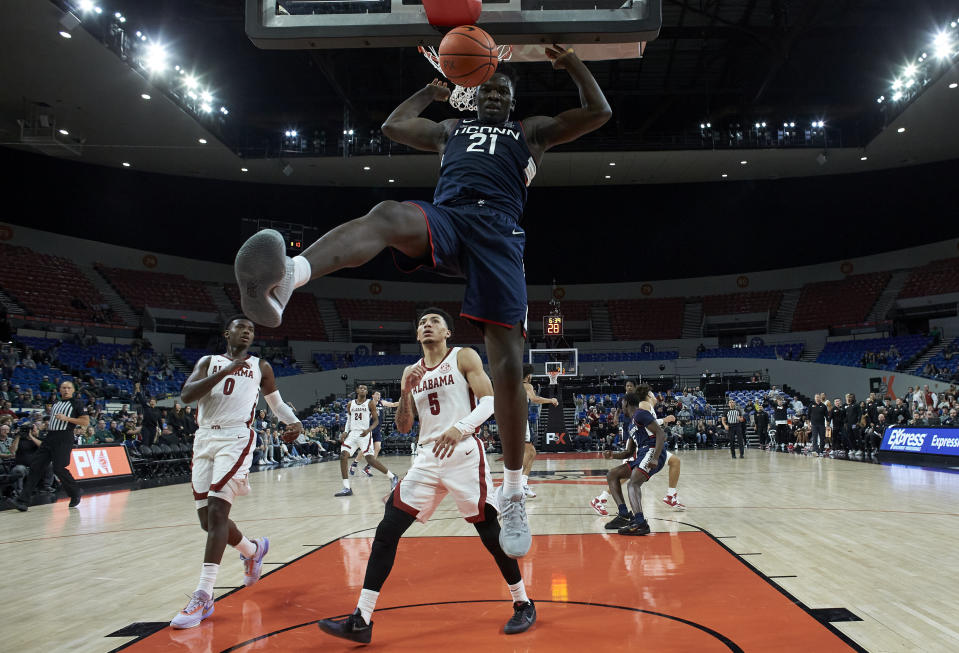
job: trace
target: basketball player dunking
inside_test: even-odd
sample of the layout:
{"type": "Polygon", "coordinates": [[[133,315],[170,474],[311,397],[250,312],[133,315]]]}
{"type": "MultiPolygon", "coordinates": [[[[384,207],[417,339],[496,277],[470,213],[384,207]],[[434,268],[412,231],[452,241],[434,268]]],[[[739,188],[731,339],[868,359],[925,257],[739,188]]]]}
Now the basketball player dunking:
{"type": "MultiPolygon", "coordinates": [[[[526,425],[526,430],[522,480],[523,490],[526,496],[534,499],[537,495],[528,487],[528,478],[537,453],[532,441],[529,425],[529,421],[527,418],[526,425]]],[[[533,367],[530,363],[523,366],[523,384],[528,403],[539,405],[550,404],[554,406],[558,406],[558,399],[541,397],[536,394],[531,382],[533,371],[533,367]]]]}
{"type": "Polygon", "coordinates": [[[254,338],[254,323],[245,317],[237,316],[226,324],[227,353],[201,357],[183,387],[180,397],[185,404],[198,401],[197,422],[192,461],[192,487],[201,528],[208,534],[199,584],[186,607],[171,620],[171,626],[181,629],[195,627],[214,612],[213,588],[225,547],[229,544],[238,550],[245,567],[244,585],[250,586],[259,580],[263,559],[269,549],[269,541],[266,537],[250,540],[243,536],[229,516],[234,498],[250,493],[248,476],[257,437],[251,427],[261,390],[271,409],[286,426],[284,439],[292,442],[302,430],[302,424],[280,396],[271,366],[265,361],[246,352],[254,338]]]}
{"type": "MultiPolygon", "coordinates": [[[[678,484],[681,472],[681,458],[666,449],[666,462],[668,469],[668,487],[666,496],[661,500],[674,511],[686,511],[686,506],[678,500],[678,484]]],[[[604,490],[602,494],[592,499],[590,505],[600,516],[608,516],[607,504],[610,498],[615,498],[617,505],[623,503],[621,491],[614,497],[609,490],[604,490]]],[[[635,443],[628,437],[630,426],[628,421],[623,424],[623,432],[626,439],[626,451],[619,452],[604,451],[604,458],[626,458],[624,464],[635,456],[635,443]]],[[[622,482],[628,480],[630,473],[628,465],[621,465],[610,470],[607,476],[608,488],[619,488],[622,482]]],[[[618,516],[605,525],[607,529],[617,529],[623,527],[626,522],[618,516]]],[[[630,380],[625,383],[625,394],[634,393],[637,386],[636,381],[630,380]]],[[[660,426],[677,421],[673,414],[656,420],[660,426]]],[[[624,416],[626,413],[626,401],[625,396],[620,403],[620,410],[624,416]]]]}
{"type": "Polygon", "coordinates": [[[350,401],[347,410],[347,424],[343,434],[340,458],[340,463],[343,488],[333,495],[339,497],[349,496],[353,494],[350,484],[349,477],[352,473],[349,462],[358,452],[363,454],[368,464],[388,476],[394,488],[398,478],[384,466],[375,456],[371,433],[377,426],[379,422],[378,411],[373,400],[367,397],[368,389],[366,385],[359,385],[356,389],[356,399],[350,401]]]}
{"type": "Polygon", "coordinates": [[[475,527],[483,543],[492,555],[507,584],[513,600],[514,614],[504,627],[505,634],[525,632],[536,620],[535,606],[528,598],[517,561],[506,555],[500,545],[496,506],[491,475],[482,441],[476,436],[480,426],[493,414],[493,393],[491,381],[484,371],[480,357],[473,348],[448,347],[451,317],[439,308],[424,309],[417,323],[417,340],[422,346],[423,358],[403,372],[400,404],[395,418],[398,430],[408,432],[412,427],[414,409],[419,416],[419,453],[409,471],[388,498],[384,517],[377,527],[362,589],[355,612],[347,617],[321,620],[318,625],[324,632],[348,640],[366,643],[371,641],[373,612],[380,592],[393,566],[400,538],[416,520],[425,523],[448,493],[452,495],[462,516],[475,527]]]}
{"type": "Polygon", "coordinates": [[[565,69],[579,88],[581,106],[552,117],[534,116],[520,122],[509,119],[516,100],[514,80],[501,69],[476,89],[477,118],[436,122],[419,116],[433,101],[447,102],[451,94],[445,83],[433,81],[399,105],[382,126],[383,133],[393,141],[442,155],[440,176],[433,201],[381,202],[366,215],[334,228],[296,258],[286,257],[285,239],[277,231],[263,230],[249,239],[237,254],[235,269],[244,311],[262,325],[278,326],[293,289],[337,270],[362,265],[390,246],[397,264],[403,271],[426,267],[446,276],[466,277],[467,285],[461,315],[482,327],[496,393],[496,416],[503,446],[505,495],[515,507],[504,506],[501,544],[510,556],[523,557],[531,545],[522,484],[525,422],[528,416],[522,385],[527,299],[523,259],[525,232],[519,226],[528,190],[545,151],[601,127],[611,116],[610,107],[594,77],[571,49],[547,48],[555,69],[565,69]]]}

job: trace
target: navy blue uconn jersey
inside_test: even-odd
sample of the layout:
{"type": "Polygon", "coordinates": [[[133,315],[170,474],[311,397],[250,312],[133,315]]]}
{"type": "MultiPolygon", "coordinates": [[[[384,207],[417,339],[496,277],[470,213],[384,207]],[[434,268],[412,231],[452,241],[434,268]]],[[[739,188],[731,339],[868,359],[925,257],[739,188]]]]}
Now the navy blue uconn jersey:
{"type": "Polygon", "coordinates": [[[651,431],[646,428],[649,424],[656,421],[655,415],[644,409],[637,409],[634,414],[630,426],[629,435],[634,441],[638,451],[648,447],[654,447],[656,443],[656,437],[651,431]]]}
{"type": "Polygon", "coordinates": [[[536,173],[535,162],[529,151],[521,124],[517,121],[494,124],[485,124],[474,118],[459,121],[450,134],[441,161],[441,171],[434,197],[434,205],[451,206],[481,199],[485,205],[512,215],[518,221],[522,214],[527,197],[527,188],[536,173]]]}

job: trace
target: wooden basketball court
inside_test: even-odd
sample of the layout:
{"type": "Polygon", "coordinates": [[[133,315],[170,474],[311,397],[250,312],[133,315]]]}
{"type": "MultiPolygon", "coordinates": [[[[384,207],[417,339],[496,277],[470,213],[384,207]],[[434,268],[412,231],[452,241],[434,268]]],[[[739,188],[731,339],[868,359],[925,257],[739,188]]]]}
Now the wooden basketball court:
{"type": "MultiPolygon", "coordinates": [[[[750,457],[732,460],[726,451],[684,452],[679,494],[689,510],[673,513],[663,503],[665,473],[654,477],[643,497],[654,534],[631,538],[608,531],[587,503],[603,489],[608,461],[595,456],[541,456],[530,481],[539,496],[528,503],[534,539],[532,552],[520,563],[530,596],[537,604],[538,622],[528,633],[507,637],[500,632],[511,611],[508,591],[483,546],[447,501],[428,525],[415,525],[401,543],[395,566],[378,603],[371,647],[379,650],[548,651],[641,646],[660,651],[959,651],[959,631],[951,615],[953,569],[959,568],[959,552],[954,545],[959,503],[959,475],[950,472],[750,451],[750,457]]],[[[340,485],[336,462],[259,472],[252,476],[253,494],[238,500],[232,515],[247,536],[269,535],[272,545],[260,583],[244,589],[238,553],[228,548],[217,581],[215,614],[193,630],[175,631],[166,626],[196,586],[205,537],[196,522],[189,485],[86,496],[78,510],[68,510],[65,502],[0,514],[7,599],[0,608],[6,650],[139,651],[355,650],[357,646],[322,634],[314,622],[353,611],[362,582],[372,533],[390,485],[384,476],[355,478],[353,498],[333,498],[340,485]]],[[[402,476],[410,457],[388,457],[385,464],[402,476]]]]}

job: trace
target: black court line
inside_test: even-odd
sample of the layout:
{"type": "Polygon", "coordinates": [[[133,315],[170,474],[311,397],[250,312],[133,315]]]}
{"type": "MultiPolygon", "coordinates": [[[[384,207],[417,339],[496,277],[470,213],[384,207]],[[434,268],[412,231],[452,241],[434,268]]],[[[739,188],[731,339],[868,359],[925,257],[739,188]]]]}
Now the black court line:
{"type": "Polygon", "coordinates": [[[756,552],[750,552],[746,553],[742,553],[738,554],[740,556],[760,555],[762,555],[762,553],[756,552]]]}
{"type": "Polygon", "coordinates": [[[706,529],[692,523],[669,519],[650,517],[652,519],[682,524],[696,529],[704,533],[744,565],[818,622],[858,653],[870,653],[847,635],[835,627],[828,621],[823,620],[822,615],[817,613],[814,609],[810,608],[804,603],[744,559],[706,529]]]}
{"type": "Polygon", "coordinates": [[[242,586],[217,586],[213,587],[214,590],[219,589],[224,589],[233,590],[237,589],[242,586]]]}
{"type": "Polygon", "coordinates": [[[737,537],[735,536],[716,536],[715,539],[734,539],[737,537]]]}
{"type": "MultiPolygon", "coordinates": [[[[726,636],[698,623],[668,614],[626,606],[577,601],[536,600],[537,604],[553,603],[622,610],[643,613],[668,619],[679,622],[705,632],[722,643],[731,651],[738,653],[744,653],[742,649],[726,636]]],[[[221,653],[228,653],[238,650],[269,637],[319,623],[316,621],[309,621],[255,637],[226,649],[221,653]]],[[[504,599],[480,600],[438,602],[408,605],[385,608],[376,611],[381,612],[413,608],[446,605],[457,605],[479,603],[504,603],[504,599]]],[[[332,618],[340,618],[348,615],[340,615],[332,618]]]]}
{"type": "Polygon", "coordinates": [[[864,621],[854,614],[846,608],[820,608],[811,610],[821,621],[832,622],[864,621]]]}
{"type": "Polygon", "coordinates": [[[135,641],[156,633],[169,625],[169,622],[136,622],[105,636],[107,637],[129,637],[134,636],[139,638],[135,641]]]}
{"type": "Polygon", "coordinates": [[[770,579],[787,578],[796,578],[799,576],[793,575],[777,575],[773,576],[768,576],[766,577],[770,579]]]}

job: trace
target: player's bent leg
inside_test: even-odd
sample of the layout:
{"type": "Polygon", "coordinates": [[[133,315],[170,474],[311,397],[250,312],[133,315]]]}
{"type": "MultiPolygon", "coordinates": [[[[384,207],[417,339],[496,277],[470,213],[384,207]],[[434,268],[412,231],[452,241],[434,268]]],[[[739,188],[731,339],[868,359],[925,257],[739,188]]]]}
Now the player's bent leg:
{"type": "Polygon", "coordinates": [[[507,583],[513,602],[514,613],[504,627],[504,634],[516,634],[527,631],[536,621],[536,613],[534,603],[527,597],[525,587],[517,561],[507,556],[502,549],[499,543],[500,528],[497,519],[496,511],[491,505],[485,504],[485,519],[474,524],[481,540],[496,562],[504,579],[507,583]]]}
{"type": "Polygon", "coordinates": [[[276,230],[262,230],[246,241],[237,254],[235,268],[244,313],[256,323],[271,327],[279,326],[287,303],[297,285],[343,268],[360,266],[370,260],[388,246],[394,247],[412,258],[424,257],[429,250],[429,231],[421,211],[414,206],[394,201],[386,201],[377,205],[366,215],[336,227],[308,248],[302,255],[310,269],[307,281],[297,279],[297,264],[286,255],[285,240],[276,230]]]}
{"type": "Polygon", "coordinates": [[[605,529],[610,530],[616,530],[624,527],[628,525],[632,517],[632,513],[628,510],[622,490],[621,483],[629,477],[629,465],[623,464],[609,470],[607,477],[608,489],[617,507],[617,515],[605,525],[605,529]]]}
{"type": "Polygon", "coordinates": [[[346,617],[320,620],[317,626],[324,632],[339,638],[362,643],[370,643],[373,623],[371,618],[379,593],[394,565],[399,540],[415,520],[413,516],[394,507],[392,494],[387,501],[384,517],[377,527],[368,563],[362,591],[357,607],[353,614],[346,617]]]}
{"type": "Polygon", "coordinates": [[[638,466],[633,469],[629,480],[627,483],[627,490],[633,511],[633,516],[628,525],[618,530],[619,534],[635,536],[645,535],[650,533],[650,527],[643,514],[642,507],[642,498],[641,487],[650,477],[638,466]]]}
{"type": "Polygon", "coordinates": [[[678,500],[677,487],[681,469],[681,460],[678,456],[672,455],[667,458],[668,476],[668,487],[667,494],[662,501],[674,511],[685,511],[687,507],[678,500]]]}

